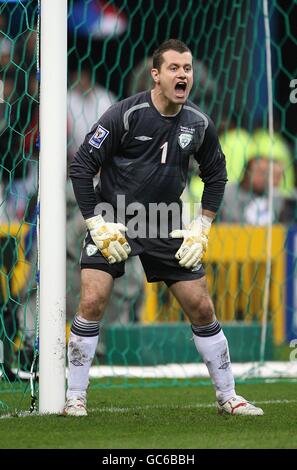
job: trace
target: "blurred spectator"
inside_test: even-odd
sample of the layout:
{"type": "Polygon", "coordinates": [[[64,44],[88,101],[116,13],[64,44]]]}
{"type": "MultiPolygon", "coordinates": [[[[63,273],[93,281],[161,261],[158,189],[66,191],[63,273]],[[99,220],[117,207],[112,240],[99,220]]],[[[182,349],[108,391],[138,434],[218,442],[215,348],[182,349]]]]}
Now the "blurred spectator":
{"type": "MultiPolygon", "coordinates": [[[[3,99],[0,106],[0,153],[1,157],[0,180],[1,203],[0,208],[0,222],[9,225],[9,230],[13,227],[16,232],[23,222],[30,224],[32,230],[31,237],[36,225],[33,221],[31,216],[36,207],[37,173],[36,154],[34,150],[34,144],[36,140],[38,108],[36,70],[36,32],[31,30],[25,31],[13,38],[10,33],[8,38],[5,16],[0,15],[0,78],[3,84],[3,99]]],[[[24,264],[23,276],[29,276],[24,287],[24,292],[15,292],[11,285],[12,274],[17,263],[18,245],[17,237],[3,237],[2,252],[3,271],[10,274],[2,278],[3,295],[1,312],[3,316],[3,338],[7,357],[6,374],[14,359],[12,353],[16,351],[15,341],[21,341],[21,348],[18,352],[17,363],[24,366],[24,358],[30,362],[32,355],[32,336],[34,338],[36,306],[28,302],[31,291],[31,279],[35,277],[26,271],[28,264],[24,264]],[[20,315],[21,296],[25,296],[23,314],[20,315]],[[22,331],[19,337],[18,330],[22,331]],[[29,356],[25,353],[29,350],[29,356]]],[[[26,236],[25,253],[32,261],[35,252],[32,248],[32,239],[29,243],[26,236]]],[[[14,379],[11,373],[9,378],[14,379]]]]}
{"type": "Polygon", "coordinates": [[[207,66],[200,60],[194,59],[193,64],[194,82],[189,99],[197,105],[204,111],[212,116],[214,111],[213,108],[215,103],[215,99],[219,94],[219,85],[214,79],[207,66]]]}
{"type": "MultiPolygon", "coordinates": [[[[268,160],[271,153],[273,160],[282,163],[282,174],[281,179],[277,187],[280,195],[287,198],[294,196],[294,174],[293,161],[289,146],[280,134],[275,133],[272,143],[268,131],[264,129],[256,130],[253,134],[248,133],[245,129],[233,127],[234,121],[232,121],[230,130],[220,135],[220,141],[223,152],[225,154],[228,179],[228,183],[227,187],[233,184],[238,185],[244,176],[247,163],[253,158],[258,157],[262,157],[268,160]]],[[[203,184],[199,176],[193,176],[190,183],[190,189],[191,197],[197,201],[201,200],[203,189],[203,184]]]]}
{"type": "Polygon", "coordinates": [[[2,13],[0,16],[0,70],[2,71],[4,67],[10,63],[12,58],[12,45],[13,45],[12,41],[8,36],[6,33],[7,31],[7,23],[6,18],[2,13]]]}
{"type": "Polygon", "coordinates": [[[28,201],[33,193],[37,191],[37,167],[34,161],[34,148],[30,144],[28,148],[29,128],[34,113],[31,99],[26,93],[23,86],[22,76],[15,71],[11,70],[5,74],[4,85],[4,101],[1,105],[1,118],[0,125],[1,135],[0,144],[1,166],[0,174],[2,185],[2,191],[3,197],[0,216],[2,220],[20,220],[23,218],[28,201]]]}
{"type": "Polygon", "coordinates": [[[111,3],[111,2],[103,0],[87,0],[89,1],[74,0],[68,16],[68,30],[78,36],[84,36],[89,39],[91,37],[96,40],[107,38],[116,37],[122,34],[126,31],[128,22],[126,16],[122,10],[111,3]]]}
{"type": "MultiPolygon", "coordinates": [[[[219,136],[221,147],[226,159],[226,164],[228,179],[228,183],[239,182],[242,175],[243,169],[247,160],[246,156],[248,147],[251,140],[251,136],[245,129],[236,127],[237,124],[235,115],[224,113],[219,127],[220,127],[221,132],[219,136]]],[[[203,183],[196,172],[191,179],[189,188],[192,200],[201,201],[201,199],[204,187],[203,183]]]]}
{"type": "MultiPolygon", "coordinates": [[[[34,145],[37,137],[38,111],[38,89],[36,75],[36,62],[37,38],[36,31],[30,30],[21,34],[14,42],[14,47],[10,51],[9,60],[6,64],[5,68],[0,75],[4,85],[3,102],[0,108],[1,119],[0,123],[1,141],[0,139],[1,169],[2,193],[3,197],[0,216],[2,220],[22,220],[31,197],[37,190],[37,170],[35,149],[34,145]]],[[[0,61],[1,59],[1,44],[4,39],[0,37],[0,61]]]]}
{"type": "Polygon", "coordinates": [[[153,61],[151,56],[146,57],[135,66],[131,71],[128,77],[128,96],[136,94],[143,91],[151,89],[153,86],[153,80],[150,72],[153,66],[153,61]]]}
{"type": "Polygon", "coordinates": [[[72,74],[70,78],[71,82],[71,86],[68,91],[68,149],[70,161],[83,141],[85,136],[92,126],[99,118],[112,104],[116,102],[116,98],[114,94],[110,92],[103,87],[95,83],[94,78],[89,69],[85,68],[72,74]]]}
{"type": "Polygon", "coordinates": [[[246,163],[241,173],[242,175],[239,181],[227,185],[221,211],[220,221],[234,223],[245,223],[253,225],[265,225],[269,222],[268,199],[269,159],[272,158],[273,162],[273,214],[272,219],[273,223],[280,222],[290,222],[286,213],[286,197],[293,194],[293,179],[291,159],[291,155],[288,147],[280,135],[275,135],[272,142],[266,130],[258,130],[252,135],[252,139],[247,142],[245,158],[246,158],[246,163]]]}
{"type": "Polygon", "coordinates": [[[282,195],[286,197],[291,197],[295,191],[295,180],[292,154],[290,148],[280,133],[275,133],[271,141],[268,130],[264,129],[258,129],[252,134],[253,140],[252,144],[254,147],[249,150],[249,155],[253,154],[267,158],[271,155],[274,160],[282,163],[283,169],[283,174],[279,186],[279,190],[282,195]]]}
{"type": "Polygon", "coordinates": [[[223,152],[225,154],[228,179],[228,183],[238,183],[242,177],[243,170],[248,159],[249,149],[251,145],[252,137],[245,129],[232,126],[228,131],[220,135],[220,141],[223,152]]]}

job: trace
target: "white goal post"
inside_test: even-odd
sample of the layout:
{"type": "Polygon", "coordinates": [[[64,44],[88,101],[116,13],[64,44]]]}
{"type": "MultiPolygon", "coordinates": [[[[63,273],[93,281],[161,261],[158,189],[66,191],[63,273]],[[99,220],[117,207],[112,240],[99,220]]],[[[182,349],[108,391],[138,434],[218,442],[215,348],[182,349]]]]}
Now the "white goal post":
{"type": "Polygon", "coordinates": [[[65,365],[66,339],[65,328],[66,306],[66,202],[65,193],[66,183],[67,139],[67,0],[41,0],[40,55],[40,179],[39,183],[40,207],[39,258],[40,262],[40,334],[39,338],[40,350],[39,375],[39,413],[58,413],[62,411],[65,398],[65,365]]]}

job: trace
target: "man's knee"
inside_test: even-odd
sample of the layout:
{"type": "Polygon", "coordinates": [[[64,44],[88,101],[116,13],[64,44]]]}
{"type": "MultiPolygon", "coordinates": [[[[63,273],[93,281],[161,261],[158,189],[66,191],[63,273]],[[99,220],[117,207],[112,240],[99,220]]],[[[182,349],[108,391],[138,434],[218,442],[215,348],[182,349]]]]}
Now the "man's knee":
{"type": "Polygon", "coordinates": [[[108,298],[104,293],[94,292],[86,296],[82,296],[79,307],[79,313],[85,318],[91,320],[100,320],[104,314],[104,310],[106,306],[108,298]]]}
{"type": "Polygon", "coordinates": [[[215,316],[214,311],[214,307],[211,298],[207,295],[197,299],[193,305],[192,310],[192,321],[194,324],[201,325],[206,325],[212,322],[213,321],[215,316]]]}
{"type": "Polygon", "coordinates": [[[104,272],[93,270],[83,270],[81,280],[81,293],[79,309],[79,313],[84,319],[97,321],[102,318],[112,287],[113,281],[111,276],[104,272]]]}

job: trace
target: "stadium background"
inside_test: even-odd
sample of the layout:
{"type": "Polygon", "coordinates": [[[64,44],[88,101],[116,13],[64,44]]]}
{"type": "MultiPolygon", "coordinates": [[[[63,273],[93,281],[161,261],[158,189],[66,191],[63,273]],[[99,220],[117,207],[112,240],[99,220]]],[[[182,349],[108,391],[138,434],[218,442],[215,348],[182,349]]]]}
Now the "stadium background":
{"type": "MultiPolygon", "coordinates": [[[[107,2],[69,0],[68,42],[69,93],[76,88],[85,69],[91,73],[91,88],[97,83],[113,94],[113,99],[118,100],[128,96],[133,86],[138,86],[140,79],[136,67],[167,37],[178,37],[188,44],[199,63],[200,78],[206,73],[204,81],[197,80],[193,98],[213,119],[222,136],[226,135],[232,126],[252,133],[256,129],[268,129],[268,114],[265,51],[265,37],[262,2],[252,1],[200,1],[114,0],[107,2]]],[[[183,383],[177,378],[161,379],[154,371],[150,382],[144,382],[145,366],[162,366],[178,362],[183,372],[183,364],[199,362],[190,338],[189,327],[181,311],[161,286],[133,289],[135,265],[114,297],[97,356],[97,364],[112,367],[104,379],[95,368],[93,377],[101,377],[93,383],[95,388],[113,387],[180,386],[201,385],[201,380],[193,380],[186,371],[183,383]],[[116,370],[116,366],[139,365],[144,374],[134,381],[116,370]],[[125,308],[126,316],[120,316],[125,308]]],[[[2,410],[27,407],[28,383],[20,380],[21,372],[28,372],[32,359],[36,321],[36,211],[36,192],[26,194],[26,208],[21,216],[6,212],[1,227],[1,275],[2,297],[0,337],[4,345],[3,377],[0,383],[2,410]],[[8,390],[16,392],[12,397],[8,390]]],[[[210,288],[216,304],[218,317],[225,325],[234,362],[256,361],[260,359],[260,340],[265,267],[265,227],[253,227],[248,234],[243,259],[235,260],[239,267],[234,281],[234,252],[241,250],[246,230],[244,226],[228,227],[216,225],[210,247],[208,273],[210,288]],[[238,245],[234,245],[234,237],[238,237],[238,245]]],[[[38,123],[33,113],[38,111],[38,93],[29,89],[25,81],[36,74],[36,44],[29,64],[21,54],[17,57],[17,46],[22,41],[26,50],[29,35],[37,29],[38,1],[28,0],[21,3],[0,1],[0,14],[5,20],[1,28],[1,38],[10,41],[9,63],[1,63],[1,79],[4,83],[14,73],[18,97],[14,103],[3,97],[9,109],[17,108],[14,121],[9,121],[0,132],[8,137],[9,147],[2,151],[3,208],[8,201],[14,178],[25,181],[34,168],[36,178],[38,156],[38,123]],[[13,143],[16,132],[21,140],[17,150],[13,143]],[[24,95],[29,102],[23,110],[24,95]],[[28,118],[24,124],[25,111],[28,118]]],[[[272,55],[274,119],[275,126],[289,150],[290,160],[288,166],[294,178],[296,171],[296,109],[289,100],[291,79],[297,78],[296,60],[296,2],[276,0],[268,2],[272,55]]],[[[288,342],[297,335],[294,313],[295,279],[295,188],[291,188],[292,209],[289,222],[273,227],[275,241],[273,263],[277,268],[272,277],[270,307],[265,359],[289,361],[288,342]]],[[[69,275],[67,288],[69,321],[78,297],[76,281],[69,275]]],[[[76,268],[82,238],[80,234],[71,250],[69,271],[76,268]]],[[[77,211],[68,187],[68,231],[75,222],[77,211]]],[[[70,159],[74,142],[70,126],[68,155],[70,159]]],[[[69,120],[73,125],[78,117],[69,111],[69,120]]],[[[244,372],[239,372],[239,378],[244,379],[244,372]]],[[[195,188],[189,196],[196,197],[195,188]]]]}

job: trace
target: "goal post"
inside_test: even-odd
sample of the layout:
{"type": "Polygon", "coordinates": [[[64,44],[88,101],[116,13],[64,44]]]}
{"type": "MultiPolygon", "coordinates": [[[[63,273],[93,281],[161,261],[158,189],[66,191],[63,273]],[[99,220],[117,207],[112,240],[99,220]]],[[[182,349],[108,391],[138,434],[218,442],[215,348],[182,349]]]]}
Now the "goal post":
{"type": "Polygon", "coordinates": [[[66,300],[66,213],[65,190],[66,186],[67,112],[67,0],[41,0],[41,25],[40,44],[41,48],[40,91],[40,246],[40,315],[39,409],[39,413],[58,413],[62,411],[65,398],[65,357],[66,345],[65,322],[66,300]]]}

